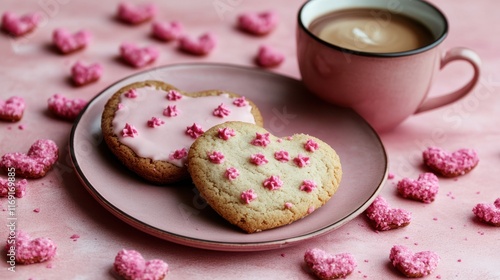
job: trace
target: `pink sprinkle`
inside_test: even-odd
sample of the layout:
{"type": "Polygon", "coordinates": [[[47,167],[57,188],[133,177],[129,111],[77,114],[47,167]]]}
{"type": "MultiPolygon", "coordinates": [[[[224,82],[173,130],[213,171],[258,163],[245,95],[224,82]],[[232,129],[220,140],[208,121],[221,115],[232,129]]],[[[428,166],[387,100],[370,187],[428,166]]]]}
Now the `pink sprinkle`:
{"type": "Polygon", "coordinates": [[[73,99],[69,99],[59,94],[55,94],[49,98],[47,102],[48,102],[48,110],[56,116],[60,118],[70,120],[74,120],[79,114],[83,108],[87,105],[87,101],[77,98],[73,99]]]}
{"type": "Polygon", "coordinates": [[[415,200],[421,201],[425,203],[430,203],[434,201],[439,189],[439,182],[437,176],[432,173],[423,173],[425,174],[420,174],[417,180],[413,180],[408,178],[404,178],[397,183],[397,189],[400,195],[405,198],[409,198],[415,200]]]}
{"type": "Polygon", "coordinates": [[[306,250],[304,256],[304,260],[306,264],[316,276],[320,279],[333,279],[344,278],[353,272],[357,265],[355,258],[351,254],[347,253],[335,254],[337,255],[330,254],[323,250],[316,248],[306,250]]]}
{"type": "Polygon", "coordinates": [[[117,108],[117,110],[120,110],[124,108],[124,105],[122,103],[118,103],[117,108]]]}
{"type": "Polygon", "coordinates": [[[177,160],[179,160],[186,157],[188,154],[186,147],[181,149],[176,150],[171,154],[170,154],[169,158],[177,160]]]}
{"type": "Polygon", "coordinates": [[[282,162],[288,162],[290,160],[288,151],[281,150],[274,153],[274,158],[279,161],[282,162]]]}
{"type": "Polygon", "coordinates": [[[120,276],[125,279],[143,279],[160,280],[166,278],[169,270],[168,268],[168,264],[162,260],[158,259],[154,259],[146,261],[140,253],[134,250],[128,250],[122,249],[116,256],[113,265],[114,271],[120,276]]]}
{"type": "Polygon", "coordinates": [[[240,175],[238,170],[237,169],[233,167],[230,167],[226,169],[225,173],[225,177],[230,180],[234,180],[235,179],[240,175]]]}
{"type": "Polygon", "coordinates": [[[145,22],[153,18],[157,12],[157,7],[153,4],[134,5],[129,3],[121,3],[118,7],[117,16],[120,20],[126,23],[131,24],[137,24],[145,22]]]}
{"type": "Polygon", "coordinates": [[[423,152],[423,156],[424,164],[428,166],[428,167],[444,176],[449,177],[454,177],[465,174],[474,168],[479,162],[479,158],[476,152],[472,149],[461,149],[456,151],[451,154],[447,152],[440,148],[433,147],[429,147],[423,152]]]}
{"type": "Polygon", "coordinates": [[[11,121],[13,122],[21,120],[22,117],[25,109],[25,102],[23,98],[17,96],[13,96],[6,100],[7,101],[0,100],[0,120],[11,121]]]}
{"type": "Polygon", "coordinates": [[[250,204],[249,203],[257,198],[257,195],[253,189],[250,189],[243,192],[242,192],[240,197],[242,201],[246,204],[250,204]]]}
{"type": "Polygon", "coordinates": [[[238,107],[243,107],[248,105],[248,102],[247,102],[245,97],[243,95],[242,97],[236,98],[233,102],[233,104],[237,106],[238,107]]]}
{"type": "Polygon", "coordinates": [[[395,175],[392,173],[388,173],[388,179],[390,180],[395,178],[395,175]]]}
{"type": "Polygon", "coordinates": [[[460,259],[458,259],[457,262],[462,262],[462,260],[460,259]]]}
{"type": "Polygon", "coordinates": [[[376,230],[384,231],[401,227],[405,226],[409,224],[411,220],[411,213],[403,209],[391,208],[383,197],[378,196],[374,201],[365,211],[366,216],[372,221],[373,225],[376,230]]]}
{"type": "Polygon", "coordinates": [[[217,151],[213,151],[213,152],[208,154],[208,158],[210,162],[217,164],[224,162],[224,158],[225,158],[223,154],[222,153],[217,151]]]}
{"type": "Polygon", "coordinates": [[[137,91],[134,89],[129,89],[124,95],[125,97],[130,98],[137,98],[138,96],[137,91]]]}
{"type": "Polygon", "coordinates": [[[7,179],[0,178],[0,197],[7,197],[10,195],[8,194],[13,195],[18,198],[22,198],[26,193],[27,180],[25,179],[20,180],[16,180],[12,182],[7,179]],[[14,191],[12,193],[12,187],[14,187],[14,191]],[[9,191],[9,186],[11,189],[11,191],[9,191]]]}
{"type": "Polygon", "coordinates": [[[176,106],[177,105],[168,105],[165,109],[164,108],[163,115],[169,117],[173,117],[178,116],[179,112],[179,111],[176,106]]]}
{"type": "Polygon", "coordinates": [[[75,241],[80,238],[80,235],[76,234],[74,234],[70,236],[70,239],[74,239],[72,240],[75,241]]]}
{"type": "Polygon", "coordinates": [[[315,207],[314,206],[310,206],[308,209],[307,213],[310,214],[314,212],[315,211],[315,207]]]}
{"type": "Polygon", "coordinates": [[[309,164],[310,162],[309,157],[304,156],[300,154],[295,158],[293,159],[294,163],[299,167],[303,167],[309,164]]]}
{"type": "Polygon", "coordinates": [[[120,53],[123,60],[132,66],[138,68],[145,66],[155,61],[159,56],[159,51],[154,47],[150,47],[138,48],[135,44],[129,43],[123,43],[120,47],[120,53]]]}
{"type": "Polygon", "coordinates": [[[272,176],[263,181],[263,186],[270,190],[275,190],[279,189],[283,185],[283,181],[279,178],[279,176],[272,175],[272,176]]]}
{"type": "Polygon", "coordinates": [[[231,111],[224,106],[225,105],[221,103],[218,107],[213,110],[213,115],[218,117],[222,118],[229,115],[231,111]]]}
{"type": "Polygon", "coordinates": [[[198,125],[195,123],[191,126],[187,127],[186,132],[186,134],[190,136],[192,138],[196,139],[201,136],[204,132],[202,128],[198,125]]]}
{"type": "Polygon", "coordinates": [[[256,153],[258,154],[251,155],[250,162],[258,166],[263,165],[268,163],[268,161],[264,155],[260,153],[256,153]]]}
{"type": "Polygon", "coordinates": [[[270,68],[279,66],[283,61],[284,61],[285,57],[282,53],[269,46],[265,45],[264,45],[259,48],[256,59],[256,63],[260,66],[266,68],[270,68]]]}
{"type": "Polygon", "coordinates": [[[183,27],[181,23],[177,21],[173,21],[171,22],[154,22],[152,25],[152,34],[157,38],[164,41],[170,41],[178,39],[182,35],[183,29],[183,27]]]}
{"type": "Polygon", "coordinates": [[[436,221],[439,219],[436,217],[434,217],[433,220],[436,221]]]}
{"type": "Polygon", "coordinates": [[[48,238],[40,238],[32,239],[28,234],[21,230],[17,230],[16,238],[14,239],[15,243],[14,245],[16,249],[15,254],[15,258],[18,264],[26,264],[41,263],[47,261],[51,259],[55,256],[57,248],[56,244],[52,240],[48,238]]]}
{"type": "Polygon", "coordinates": [[[27,127],[23,124],[19,124],[21,125],[18,125],[18,129],[21,130],[23,130],[27,127]]]}
{"type": "Polygon", "coordinates": [[[236,135],[235,131],[233,129],[226,127],[224,128],[219,128],[218,131],[218,137],[224,140],[227,140],[232,137],[236,135]]]}
{"type": "Polygon", "coordinates": [[[205,55],[211,52],[216,46],[217,40],[214,34],[209,32],[202,35],[196,39],[186,36],[182,36],[179,40],[179,48],[185,52],[196,55],[205,55]]]}
{"type": "Polygon", "coordinates": [[[87,66],[78,60],[71,68],[71,73],[73,81],[77,86],[85,85],[99,80],[103,72],[103,68],[101,64],[97,63],[92,64],[87,66]]]}
{"type": "Polygon", "coordinates": [[[308,139],[304,145],[305,150],[310,151],[308,152],[313,152],[319,149],[319,144],[313,140],[311,139],[308,139]]]}
{"type": "Polygon", "coordinates": [[[269,33],[275,28],[278,23],[278,14],[272,11],[265,11],[267,12],[255,13],[245,13],[241,14],[238,18],[238,27],[242,30],[248,33],[255,35],[264,35],[269,33]]]}
{"type": "Polygon", "coordinates": [[[489,204],[481,203],[477,204],[472,210],[472,211],[477,218],[481,221],[494,226],[500,226],[500,198],[497,198],[494,202],[493,204],[489,204]]]}
{"type": "Polygon", "coordinates": [[[33,211],[33,212],[38,213],[40,212],[40,208],[35,208],[33,211]]]}
{"type": "Polygon", "coordinates": [[[182,99],[182,93],[181,95],[178,91],[174,90],[169,90],[166,96],[167,100],[172,101],[176,101],[182,99]]]}
{"type": "Polygon", "coordinates": [[[287,209],[291,209],[294,205],[294,204],[290,202],[286,202],[284,205],[285,208],[287,209]]]}
{"type": "Polygon", "coordinates": [[[147,125],[152,128],[157,127],[165,123],[164,121],[156,117],[152,117],[151,119],[147,121],[147,125]]]}
{"type": "Polygon", "coordinates": [[[122,136],[125,137],[131,137],[133,138],[138,135],[138,133],[137,129],[133,126],[127,123],[126,124],[123,130],[122,131],[122,136]]]}
{"type": "Polygon", "coordinates": [[[255,137],[251,142],[251,144],[255,146],[259,146],[266,147],[270,142],[269,138],[270,134],[268,133],[264,133],[262,134],[257,132],[255,137]]]}
{"type": "Polygon", "coordinates": [[[309,193],[313,191],[317,187],[315,182],[311,180],[304,180],[301,186],[300,185],[300,190],[309,193]]]}
{"type": "Polygon", "coordinates": [[[408,248],[400,245],[396,245],[391,248],[390,257],[389,257],[392,264],[401,272],[408,277],[421,277],[426,276],[432,273],[436,268],[438,264],[440,259],[438,255],[431,251],[424,251],[416,253],[411,252],[408,248]]]}
{"type": "Polygon", "coordinates": [[[17,37],[24,35],[32,31],[37,27],[41,20],[40,14],[36,13],[32,13],[19,16],[11,12],[5,12],[2,17],[2,29],[11,35],[17,37]]]}
{"type": "Polygon", "coordinates": [[[85,48],[89,43],[92,37],[90,32],[83,30],[77,32],[73,34],[62,28],[59,28],[53,31],[53,42],[55,46],[59,49],[59,51],[65,54],[68,53],[85,48]]]}

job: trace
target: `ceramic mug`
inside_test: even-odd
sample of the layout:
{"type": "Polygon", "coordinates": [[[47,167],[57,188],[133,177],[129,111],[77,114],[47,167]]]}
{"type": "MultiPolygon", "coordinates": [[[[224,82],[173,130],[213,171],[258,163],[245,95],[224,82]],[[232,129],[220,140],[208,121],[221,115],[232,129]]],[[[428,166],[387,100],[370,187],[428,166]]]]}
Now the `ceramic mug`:
{"type": "Polygon", "coordinates": [[[468,94],[479,81],[481,60],[478,55],[470,49],[456,47],[443,52],[440,46],[448,33],[448,22],[443,13],[433,5],[424,1],[407,0],[311,0],[304,4],[299,11],[296,39],[298,63],[303,82],[309,90],[321,98],[333,104],[352,108],[363,117],[379,132],[391,130],[411,115],[443,106],[454,102],[468,94]],[[427,27],[433,36],[431,43],[416,49],[406,51],[385,53],[367,52],[349,49],[324,41],[310,31],[309,26],[317,18],[333,12],[355,8],[363,8],[374,9],[372,27],[384,28],[384,24],[391,20],[391,15],[400,14],[416,19],[427,27]],[[458,60],[467,61],[474,69],[473,77],[462,87],[450,93],[434,97],[427,97],[435,74],[451,62],[458,60]]]}

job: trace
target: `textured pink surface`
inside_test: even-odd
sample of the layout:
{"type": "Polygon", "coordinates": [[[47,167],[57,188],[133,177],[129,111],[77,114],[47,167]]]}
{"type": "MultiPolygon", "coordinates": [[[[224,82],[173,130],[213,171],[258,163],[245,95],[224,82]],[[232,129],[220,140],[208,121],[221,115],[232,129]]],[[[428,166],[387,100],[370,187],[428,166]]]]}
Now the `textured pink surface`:
{"type": "Polygon", "coordinates": [[[259,47],[257,54],[256,61],[258,65],[267,68],[275,67],[281,64],[285,58],[285,57],[282,53],[275,49],[269,46],[265,45],[259,47]]]}
{"type": "MultiPolygon", "coordinates": [[[[164,43],[150,37],[151,25],[128,26],[113,20],[119,1],[1,1],[0,13],[11,11],[19,15],[37,11],[48,19],[46,23],[25,36],[14,39],[0,32],[0,86],[5,90],[0,96],[2,100],[14,95],[23,97],[26,102],[25,114],[19,123],[0,122],[0,154],[24,150],[36,140],[51,137],[61,149],[61,160],[44,178],[29,181],[27,195],[18,201],[17,216],[24,229],[34,237],[45,236],[52,238],[59,246],[51,270],[42,265],[18,266],[15,274],[10,274],[5,258],[0,264],[0,277],[20,279],[109,279],[115,254],[123,248],[135,248],[145,256],[167,260],[173,269],[166,279],[281,279],[314,279],[302,265],[304,252],[309,248],[319,247],[329,252],[349,252],[358,259],[358,268],[346,279],[401,279],[401,275],[389,266],[388,255],[393,244],[403,244],[413,251],[432,250],[439,254],[441,261],[433,274],[425,279],[495,279],[500,278],[498,269],[499,249],[494,245],[498,240],[498,228],[477,221],[471,209],[480,202],[490,204],[498,196],[499,136],[498,129],[500,94],[499,52],[500,37],[492,35],[491,26],[500,26],[500,19],[494,11],[500,8],[498,1],[430,0],[448,15],[450,29],[443,46],[465,46],[477,50],[483,61],[481,82],[471,95],[454,105],[411,117],[395,130],[380,135],[387,151],[394,180],[388,180],[381,193],[391,206],[410,210],[415,215],[410,225],[402,229],[374,233],[363,215],[327,234],[295,246],[268,251],[245,253],[216,252],[186,247],[152,237],[125,224],[102,208],[83,187],[72,168],[67,151],[68,139],[72,124],[56,120],[47,114],[47,99],[58,91],[70,97],[89,100],[109,85],[138,71],[119,62],[117,49],[121,42],[130,41],[143,45],[153,44],[160,49],[161,55],[153,66],[190,62],[228,63],[254,67],[255,53],[261,42],[280,49],[286,57],[282,64],[270,71],[299,78],[294,41],[297,9],[305,2],[301,0],[204,1],[153,1],[158,7],[157,20],[179,20],[191,35],[213,30],[219,38],[218,48],[206,57],[191,56],[178,52],[176,42],[164,43]],[[440,180],[440,191],[431,205],[401,199],[395,190],[396,178],[417,178],[423,171],[421,154],[428,146],[439,146],[451,151],[465,147],[476,149],[482,162],[466,176],[440,180]],[[52,49],[48,49],[53,30],[62,26],[71,30],[87,29],[93,33],[92,44],[80,52],[67,56],[55,55],[52,49]],[[273,10],[280,15],[280,24],[264,38],[249,36],[235,29],[239,13],[273,10]],[[79,58],[102,63],[106,72],[99,81],[84,87],[74,88],[65,78],[71,65],[79,58]],[[69,237],[77,232],[81,237],[74,243],[69,237]],[[32,211],[37,208],[42,209],[38,214],[32,211]],[[83,257],[86,265],[79,265],[83,257]]],[[[264,111],[266,124],[278,131],[296,129],[301,116],[284,102],[277,101],[274,110],[264,111]]],[[[469,77],[469,68],[457,65],[446,69],[436,80],[431,94],[435,95],[455,89],[469,77]]],[[[183,225],[192,226],[191,221],[205,212],[192,189],[187,187],[184,203],[178,205],[183,225]]],[[[93,143],[102,148],[99,135],[88,132],[81,147],[82,155],[89,155],[93,143]]],[[[336,138],[339,128],[333,125],[321,127],[309,123],[310,128],[328,132],[336,138]]],[[[259,88],[266,97],[255,101],[260,105],[268,102],[276,93],[259,88]]],[[[0,209],[7,210],[7,198],[0,198],[0,209]]],[[[356,146],[360,158],[364,158],[366,149],[356,146]]],[[[175,212],[157,213],[162,220],[175,212]]],[[[191,232],[203,232],[204,227],[191,227],[191,232]]],[[[354,167],[346,173],[361,176],[354,167]]],[[[1,218],[6,221],[8,211],[0,211],[1,218]]],[[[351,185],[352,191],[361,186],[351,185]]]]}
{"type": "Polygon", "coordinates": [[[344,278],[353,272],[357,265],[355,258],[351,254],[347,253],[343,253],[334,255],[327,252],[323,250],[316,248],[306,250],[304,256],[304,260],[306,264],[317,277],[322,280],[328,280],[333,279],[344,278]]]}
{"type": "Polygon", "coordinates": [[[95,63],[88,65],[86,65],[78,60],[71,68],[71,73],[73,81],[77,86],[85,85],[96,81],[100,79],[103,73],[103,66],[99,63],[95,63]]]}
{"type": "Polygon", "coordinates": [[[139,68],[143,67],[155,61],[159,57],[159,52],[157,48],[150,46],[141,48],[132,43],[123,43],[120,47],[120,53],[123,60],[129,64],[134,67],[139,68]]]}
{"type": "Polygon", "coordinates": [[[26,193],[27,181],[26,179],[16,180],[18,181],[9,180],[8,178],[4,179],[5,178],[0,178],[0,197],[6,197],[13,196],[17,198],[22,198],[26,193]]]}
{"type": "Polygon", "coordinates": [[[429,203],[433,202],[438,192],[439,188],[439,181],[436,175],[432,173],[424,173],[419,175],[418,179],[414,180],[409,178],[404,178],[397,183],[397,189],[402,197],[408,198],[424,202],[425,203],[429,203]]]}
{"type": "Polygon", "coordinates": [[[87,101],[79,98],[71,99],[59,94],[55,94],[49,98],[47,102],[48,104],[48,110],[56,116],[60,118],[69,120],[73,120],[77,117],[80,112],[86,105],[87,101]]]}
{"type": "Polygon", "coordinates": [[[434,252],[430,251],[425,251],[414,253],[408,248],[404,246],[399,245],[395,245],[391,249],[389,258],[394,267],[401,271],[405,276],[413,278],[426,276],[431,274],[435,270],[438,265],[440,259],[438,255],[434,252]]]}
{"type": "Polygon", "coordinates": [[[155,16],[157,12],[157,8],[155,4],[149,3],[140,5],[136,5],[127,2],[123,2],[118,5],[117,16],[120,20],[126,23],[133,24],[138,24],[142,23],[151,19],[155,16]]]}
{"type": "Polygon", "coordinates": [[[128,280],[160,280],[165,279],[168,273],[169,269],[168,264],[162,260],[158,259],[154,259],[146,261],[140,253],[134,250],[128,250],[124,249],[119,251],[115,258],[113,266],[118,275],[128,280]]]}
{"type": "Polygon", "coordinates": [[[51,169],[58,159],[59,149],[53,140],[41,139],[35,141],[31,146],[27,154],[18,152],[7,153],[2,156],[0,160],[0,167],[8,172],[14,168],[15,175],[26,178],[41,178],[51,169]]]}
{"type": "Polygon", "coordinates": [[[16,261],[20,264],[31,264],[44,262],[52,259],[56,255],[57,245],[50,238],[41,237],[33,239],[26,233],[24,231],[18,230],[15,236],[13,239],[11,234],[7,240],[5,248],[8,253],[15,252],[15,257],[16,261]]]}
{"type": "Polygon", "coordinates": [[[201,35],[197,38],[192,37],[188,35],[181,36],[179,39],[179,45],[180,49],[187,53],[198,55],[206,55],[213,51],[217,43],[217,39],[216,35],[211,32],[208,32],[201,35]]]}
{"type": "Polygon", "coordinates": [[[366,216],[369,218],[376,230],[384,231],[402,227],[407,226],[411,221],[412,217],[411,213],[404,209],[398,208],[391,208],[387,202],[383,197],[379,196],[373,202],[365,211],[366,216]]]}
{"type": "Polygon", "coordinates": [[[173,22],[154,22],[152,25],[152,32],[155,37],[161,40],[166,41],[170,41],[178,39],[182,35],[183,31],[183,26],[180,22],[176,21],[171,21],[173,22]]]}
{"type": "Polygon", "coordinates": [[[277,13],[273,11],[265,11],[263,12],[246,12],[241,14],[238,18],[238,25],[240,29],[251,34],[256,35],[264,35],[269,33],[275,28],[279,21],[279,17],[277,13]]]}
{"type": "Polygon", "coordinates": [[[500,198],[497,198],[494,202],[493,204],[489,204],[481,203],[477,204],[472,210],[478,219],[486,223],[496,226],[500,226],[500,198]]]}
{"type": "Polygon", "coordinates": [[[428,147],[423,153],[423,158],[425,165],[426,165],[433,170],[446,177],[454,177],[465,174],[474,168],[479,162],[479,158],[475,150],[471,149],[460,149],[454,152],[450,153],[446,151],[441,148],[435,147],[428,147]]]}
{"type": "Polygon", "coordinates": [[[4,101],[0,99],[0,120],[9,121],[19,121],[22,117],[24,113],[25,107],[25,103],[24,98],[17,96],[13,96],[4,101]]]}
{"type": "Polygon", "coordinates": [[[59,51],[65,54],[68,53],[85,48],[90,42],[92,36],[91,33],[85,30],[81,30],[73,34],[63,28],[57,28],[53,33],[53,37],[52,37],[54,45],[59,49],[59,51]]]}
{"type": "Polygon", "coordinates": [[[26,34],[34,30],[38,25],[41,19],[40,14],[36,13],[30,13],[22,15],[18,15],[14,13],[10,12],[5,12],[2,16],[2,24],[1,26],[4,31],[13,36],[21,36],[26,34]]]}

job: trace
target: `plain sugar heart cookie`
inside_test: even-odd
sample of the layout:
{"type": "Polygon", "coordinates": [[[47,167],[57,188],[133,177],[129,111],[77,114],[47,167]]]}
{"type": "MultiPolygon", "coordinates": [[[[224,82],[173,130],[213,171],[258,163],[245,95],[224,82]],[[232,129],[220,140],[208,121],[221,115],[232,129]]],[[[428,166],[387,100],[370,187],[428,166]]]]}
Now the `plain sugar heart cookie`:
{"type": "Polygon", "coordinates": [[[263,121],[260,112],[254,103],[242,96],[222,90],[210,90],[193,93],[184,92],[171,85],[158,81],[145,81],[131,84],[122,88],[111,97],[105,106],[101,121],[101,127],[104,139],[110,149],[124,165],[146,180],[156,184],[164,184],[176,182],[188,178],[189,174],[185,165],[189,148],[196,138],[211,127],[229,120],[243,121],[262,125],[263,121]]]}
{"type": "Polygon", "coordinates": [[[308,215],[326,203],[338,189],[342,174],[340,159],[336,152],[326,143],[314,137],[304,134],[297,134],[290,137],[280,138],[272,135],[265,129],[256,125],[240,122],[228,122],[213,127],[208,130],[193,143],[188,155],[188,169],[194,183],[207,203],[225,219],[249,233],[257,232],[289,224],[308,215]]]}

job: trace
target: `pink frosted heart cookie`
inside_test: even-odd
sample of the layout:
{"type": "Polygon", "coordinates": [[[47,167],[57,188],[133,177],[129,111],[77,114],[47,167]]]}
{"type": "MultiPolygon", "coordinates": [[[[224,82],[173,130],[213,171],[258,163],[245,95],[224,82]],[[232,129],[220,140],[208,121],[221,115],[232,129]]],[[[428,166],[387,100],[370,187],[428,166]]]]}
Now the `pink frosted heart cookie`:
{"type": "Polygon", "coordinates": [[[156,47],[151,46],[142,48],[138,47],[134,44],[130,43],[123,43],[120,47],[120,54],[123,60],[130,65],[137,68],[140,68],[152,63],[159,57],[159,52],[156,47]]]}
{"type": "Polygon", "coordinates": [[[53,114],[59,118],[69,120],[71,121],[75,119],[83,108],[87,105],[87,101],[77,98],[73,99],[69,99],[59,94],[55,94],[48,99],[48,110],[53,114]]]}
{"type": "Polygon", "coordinates": [[[152,4],[135,5],[130,3],[125,2],[118,5],[117,18],[123,22],[130,24],[135,25],[151,20],[157,13],[157,9],[156,5],[152,4]]]}
{"type": "Polygon", "coordinates": [[[357,265],[355,258],[351,254],[347,253],[343,253],[334,255],[317,248],[313,248],[306,251],[304,255],[304,260],[306,264],[309,268],[318,278],[322,280],[326,280],[337,279],[346,277],[353,272],[357,265]]]}
{"type": "Polygon", "coordinates": [[[425,203],[430,203],[434,201],[439,189],[439,181],[436,175],[432,173],[425,173],[419,175],[418,179],[414,180],[409,178],[404,178],[397,183],[397,189],[399,193],[402,197],[411,199],[421,201],[425,203]]]}
{"type": "Polygon", "coordinates": [[[487,204],[481,203],[476,205],[472,210],[472,211],[477,218],[481,221],[488,224],[499,227],[500,225],[500,198],[497,198],[494,202],[493,204],[487,204]]]}
{"type": "Polygon", "coordinates": [[[281,64],[284,60],[284,55],[276,50],[268,46],[264,45],[259,48],[257,56],[256,61],[259,66],[268,68],[273,67],[275,67],[281,64]]]}
{"type": "Polygon", "coordinates": [[[454,177],[466,174],[478,165],[479,158],[475,150],[471,149],[460,149],[452,153],[449,153],[440,148],[434,147],[428,147],[423,153],[423,158],[424,164],[432,170],[446,177],[454,177]]]}
{"type": "Polygon", "coordinates": [[[21,120],[24,113],[25,107],[25,102],[23,98],[17,96],[13,96],[4,101],[5,100],[0,100],[0,120],[14,122],[21,120]]]}
{"type": "MultiPolygon", "coordinates": [[[[6,179],[0,178],[0,197],[8,197],[12,196],[18,198],[22,198],[26,193],[27,180],[25,179],[19,180],[15,180],[15,176],[14,178],[13,176],[6,179]]],[[[15,170],[11,170],[13,171],[7,173],[9,174],[15,175],[15,170]]]]}
{"type": "Polygon", "coordinates": [[[256,35],[264,35],[270,33],[276,26],[278,24],[279,18],[277,13],[272,11],[259,12],[261,13],[254,12],[250,12],[241,14],[238,18],[238,25],[239,29],[251,34],[256,35]]]}
{"type": "Polygon", "coordinates": [[[59,28],[53,31],[53,43],[61,53],[66,54],[85,48],[89,43],[91,39],[91,33],[85,30],[79,31],[73,34],[62,28],[59,28]]]}
{"type": "Polygon", "coordinates": [[[365,210],[365,214],[371,222],[373,226],[376,230],[383,231],[394,229],[406,226],[411,222],[411,213],[403,209],[395,208],[391,208],[387,202],[382,196],[378,196],[370,206],[365,210]]]}
{"type": "Polygon", "coordinates": [[[173,22],[154,22],[152,25],[152,32],[153,36],[163,41],[171,41],[180,38],[183,32],[183,26],[180,22],[176,21],[171,21],[173,22]]]}
{"type": "Polygon", "coordinates": [[[401,245],[394,245],[391,249],[389,258],[393,266],[397,269],[407,277],[414,278],[418,278],[423,277],[429,275],[436,269],[440,259],[438,255],[434,252],[430,251],[425,251],[414,253],[406,247],[401,245]]]}
{"type": "Polygon", "coordinates": [[[11,12],[5,12],[2,17],[2,29],[9,34],[13,36],[18,37],[26,34],[32,31],[37,27],[41,20],[41,16],[37,13],[31,13],[19,16],[11,12]]]}
{"type": "Polygon", "coordinates": [[[211,207],[229,222],[249,233],[257,232],[289,224],[308,215],[326,203],[336,192],[340,182],[342,173],[339,157],[329,145],[317,138],[304,134],[298,134],[285,138],[279,138],[270,134],[267,130],[254,124],[234,121],[217,125],[209,129],[193,143],[188,154],[188,170],[195,185],[211,207]]]}
{"type": "Polygon", "coordinates": [[[168,264],[162,260],[158,259],[154,259],[146,261],[140,253],[134,250],[128,250],[122,249],[116,256],[113,266],[116,273],[120,276],[127,280],[160,280],[165,279],[168,273],[168,264]]]}
{"type": "Polygon", "coordinates": [[[127,167],[146,180],[158,184],[166,184],[189,178],[188,172],[186,167],[187,153],[192,143],[212,126],[231,120],[236,120],[254,123],[262,125],[262,116],[254,103],[236,94],[225,91],[215,90],[188,93],[160,81],[145,81],[131,84],[121,89],[108,100],[103,113],[101,125],[104,138],[109,148],[120,160],[127,167]]]}
{"type": "Polygon", "coordinates": [[[215,35],[209,32],[203,34],[197,38],[193,38],[189,36],[182,36],[179,40],[179,48],[184,52],[196,55],[206,55],[210,53],[215,47],[217,43],[217,40],[215,35]]]}
{"type": "Polygon", "coordinates": [[[95,63],[90,65],[86,65],[79,61],[78,61],[71,67],[71,73],[72,79],[75,85],[80,86],[88,84],[99,80],[103,72],[103,68],[101,64],[95,63]]]}
{"type": "Polygon", "coordinates": [[[56,162],[58,158],[58,146],[51,140],[41,139],[43,140],[37,140],[30,148],[27,154],[15,152],[16,153],[8,153],[2,156],[0,160],[0,166],[5,172],[9,172],[10,169],[14,168],[17,176],[25,178],[41,178],[49,171],[56,162]]]}
{"type": "Polygon", "coordinates": [[[11,235],[9,235],[5,246],[7,253],[7,258],[11,256],[15,258],[15,262],[22,264],[31,264],[44,262],[52,259],[56,254],[57,246],[51,239],[42,237],[33,239],[26,233],[20,230],[17,230],[17,234],[13,235],[14,231],[11,231],[11,235]]]}

